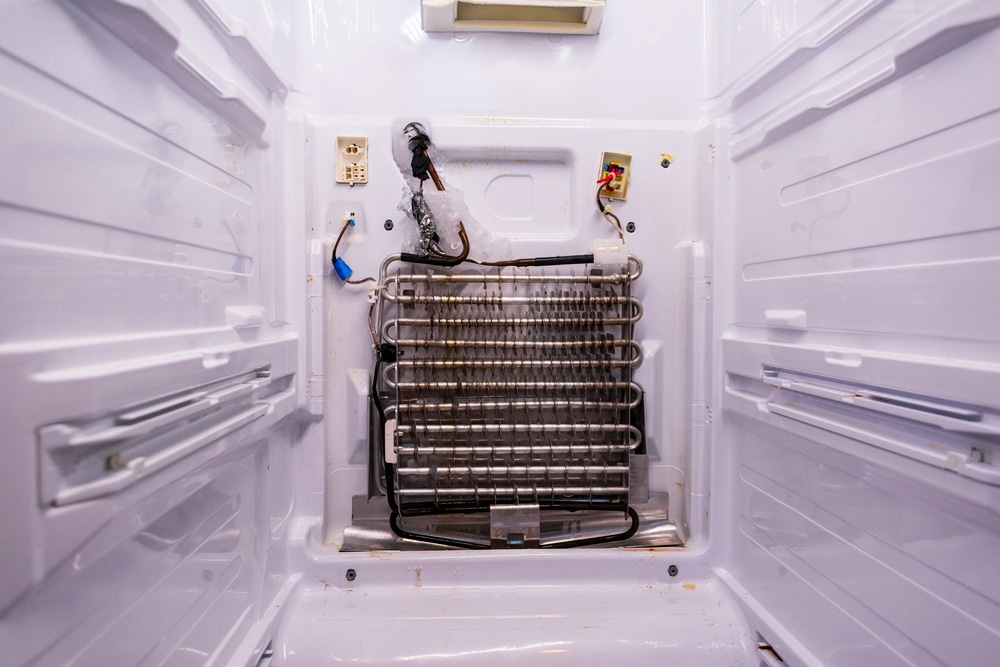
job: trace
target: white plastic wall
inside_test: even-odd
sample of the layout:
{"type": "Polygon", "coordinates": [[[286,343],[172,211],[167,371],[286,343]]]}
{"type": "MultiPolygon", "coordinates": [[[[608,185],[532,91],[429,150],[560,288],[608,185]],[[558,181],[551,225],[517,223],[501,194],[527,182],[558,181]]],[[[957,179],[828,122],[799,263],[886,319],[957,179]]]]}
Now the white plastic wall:
{"type": "Polygon", "coordinates": [[[0,366],[2,370],[0,495],[0,664],[198,664],[254,661],[270,637],[269,626],[294,580],[282,550],[294,505],[312,469],[318,486],[319,466],[293,465],[292,453],[305,447],[303,349],[300,336],[306,308],[302,293],[304,234],[282,196],[288,186],[281,147],[301,144],[285,132],[281,111],[294,67],[294,42],[265,4],[202,2],[19,2],[0,5],[0,302],[0,366]]]}
{"type": "Polygon", "coordinates": [[[746,606],[751,625],[791,664],[986,664],[998,648],[1000,617],[998,578],[984,568],[1000,545],[995,427],[1000,386],[996,303],[1000,281],[996,222],[997,114],[1000,92],[990,71],[1000,52],[1000,11],[991,2],[802,2],[726,3],[715,10],[721,51],[719,86],[730,125],[716,143],[720,210],[715,230],[717,261],[716,403],[724,408],[713,460],[713,489],[718,491],[712,534],[726,533],[725,580],[746,606]],[[876,387],[927,405],[866,400],[853,392],[807,393],[832,384],[863,389],[876,387]],[[812,374],[811,385],[778,390],[762,380],[763,367],[812,374]]]}

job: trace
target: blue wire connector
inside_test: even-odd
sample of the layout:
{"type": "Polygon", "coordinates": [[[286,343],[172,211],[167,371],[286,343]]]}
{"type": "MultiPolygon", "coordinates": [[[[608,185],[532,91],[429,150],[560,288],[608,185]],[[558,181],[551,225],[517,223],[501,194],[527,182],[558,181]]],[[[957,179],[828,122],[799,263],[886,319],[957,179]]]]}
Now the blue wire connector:
{"type": "Polygon", "coordinates": [[[334,269],[341,280],[345,281],[350,278],[353,273],[353,269],[341,258],[337,257],[333,264],[334,269]]]}

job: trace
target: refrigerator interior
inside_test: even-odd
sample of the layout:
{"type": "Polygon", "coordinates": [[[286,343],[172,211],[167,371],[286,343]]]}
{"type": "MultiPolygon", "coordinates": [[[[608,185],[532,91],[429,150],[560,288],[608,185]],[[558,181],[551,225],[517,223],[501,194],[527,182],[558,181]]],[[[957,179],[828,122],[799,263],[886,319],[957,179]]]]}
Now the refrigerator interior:
{"type": "MultiPolygon", "coordinates": [[[[4,464],[0,468],[0,664],[307,665],[340,663],[520,664],[975,665],[1000,650],[1000,580],[989,565],[1000,544],[998,347],[1000,90],[989,69],[1000,55],[1000,8],[989,0],[567,1],[572,16],[601,18],[597,35],[532,32],[424,31],[419,1],[41,0],[0,5],[0,354],[4,464]],[[607,152],[630,156],[627,200],[602,200],[622,220],[624,247],[643,267],[629,287],[642,309],[631,335],[641,360],[629,376],[644,392],[642,430],[651,505],[667,541],[524,549],[456,549],[394,538],[376,511],[381,543],[357,528],[386,452],[370,396],[375,363],[369,326],[370,284],[344,283],[332,266],[333,247],[358,278],[376,277],[386,257],[419,248],[404,127],[413,121],[426,128],[446,196],[426,190],[446,251],[458,253],[457,216],[467,230],[470,257],[487,261],[586,254],[623,243],[594,197],[607,152]]],[[[454,271],[482,277],[482,292],[527,299],[515,277],[566,275],[569,269],[484,267],[464,264],[454,271]]],[[[462,2],[465,14],[541,3],[462,2]]],[[[564,437],[527,417],[544,437],[564,437]]],[[[414,275],[450,272],[417,264],[414,275]]],[[[530,401],[562,400],[541,390],[530,401]]]]}

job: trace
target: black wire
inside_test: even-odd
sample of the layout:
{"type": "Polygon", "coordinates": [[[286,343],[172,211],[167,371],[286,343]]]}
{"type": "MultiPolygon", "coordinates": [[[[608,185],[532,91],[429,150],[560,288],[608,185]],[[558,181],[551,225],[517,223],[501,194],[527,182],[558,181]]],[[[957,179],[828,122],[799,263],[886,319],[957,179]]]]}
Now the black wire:
{"type": "Polygon", "coordinates": [[[480,265],[501,267],[510,266],[520,267],[541,266],[551,266],[577,264],[589,264],[594,263],[594,254],[581,254],[579,255],[556,256],[546,257],[524,258],[510,260],[490,261],[485,261],[472,259],[468,259],[469,262],[480,265]]]}
{"type": "Polygon", "coordinates": [[[489,549],[491,545],[469,540],[465,540],[458,538],[454,539],[411,532],[404,529],[398,524],[399,514],[394,509],[390,515],[390,527],[393,533],[401,538],[459,548],[476,549],[482,550],[489,549]]]}
{"type": "Polygon", "coordinates": [[[541,548],[557,549],[563,548],[589,546],[593,545],[610,543],[630,539],[638,530],[640,523],[640,519],[637,512],[631,507],[628,507],[627,513],[631,520],[631,526],[622,533],[590,538],[584,538],[580,540],[576,540],[545,545],[541,545],[541,548]]]}
{"type": "MultiPolygon", "coordinates": [[[[392,532],[400,538],[437,544],[457,548],[463,548],[483,550],[492,546],[471,539],[451,538],[411,532],[404,529],[398,523],[400,516],[397,508],[391,499],[390,506],[392,510],[389,521],[392,532]]],[[[548,544],[541,544],[540,549],[556,549],[589,546],[604,544],[627,540],[634,536],[640,526],[640,519],[637,512],[629,506],[626,511],[631,521],[629,527],[621,533],[548,544]]],[[[390,485],[387,478],[387,495],[390,491],[390,485]]]]}

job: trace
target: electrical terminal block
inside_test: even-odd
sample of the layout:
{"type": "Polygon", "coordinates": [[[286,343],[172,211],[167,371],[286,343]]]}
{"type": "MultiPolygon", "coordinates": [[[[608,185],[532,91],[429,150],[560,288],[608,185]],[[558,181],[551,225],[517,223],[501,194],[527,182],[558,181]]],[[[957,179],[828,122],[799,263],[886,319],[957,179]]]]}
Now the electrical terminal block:
{"type": "Polygon", "coordinates": [[[632,155],[625,153],[603,152],[601,162],[601,168],[598,181],[611,177],[600,191],[600,197],[623,200],[627,199],[631,170],[632,155]]]}
{"type": "Polygon", "coordinates": [[[336,167],[336,182],[351,185],[368,183],[368,137],[356,137],[337,137],[336,150],[337,154],[336,167]]]}

